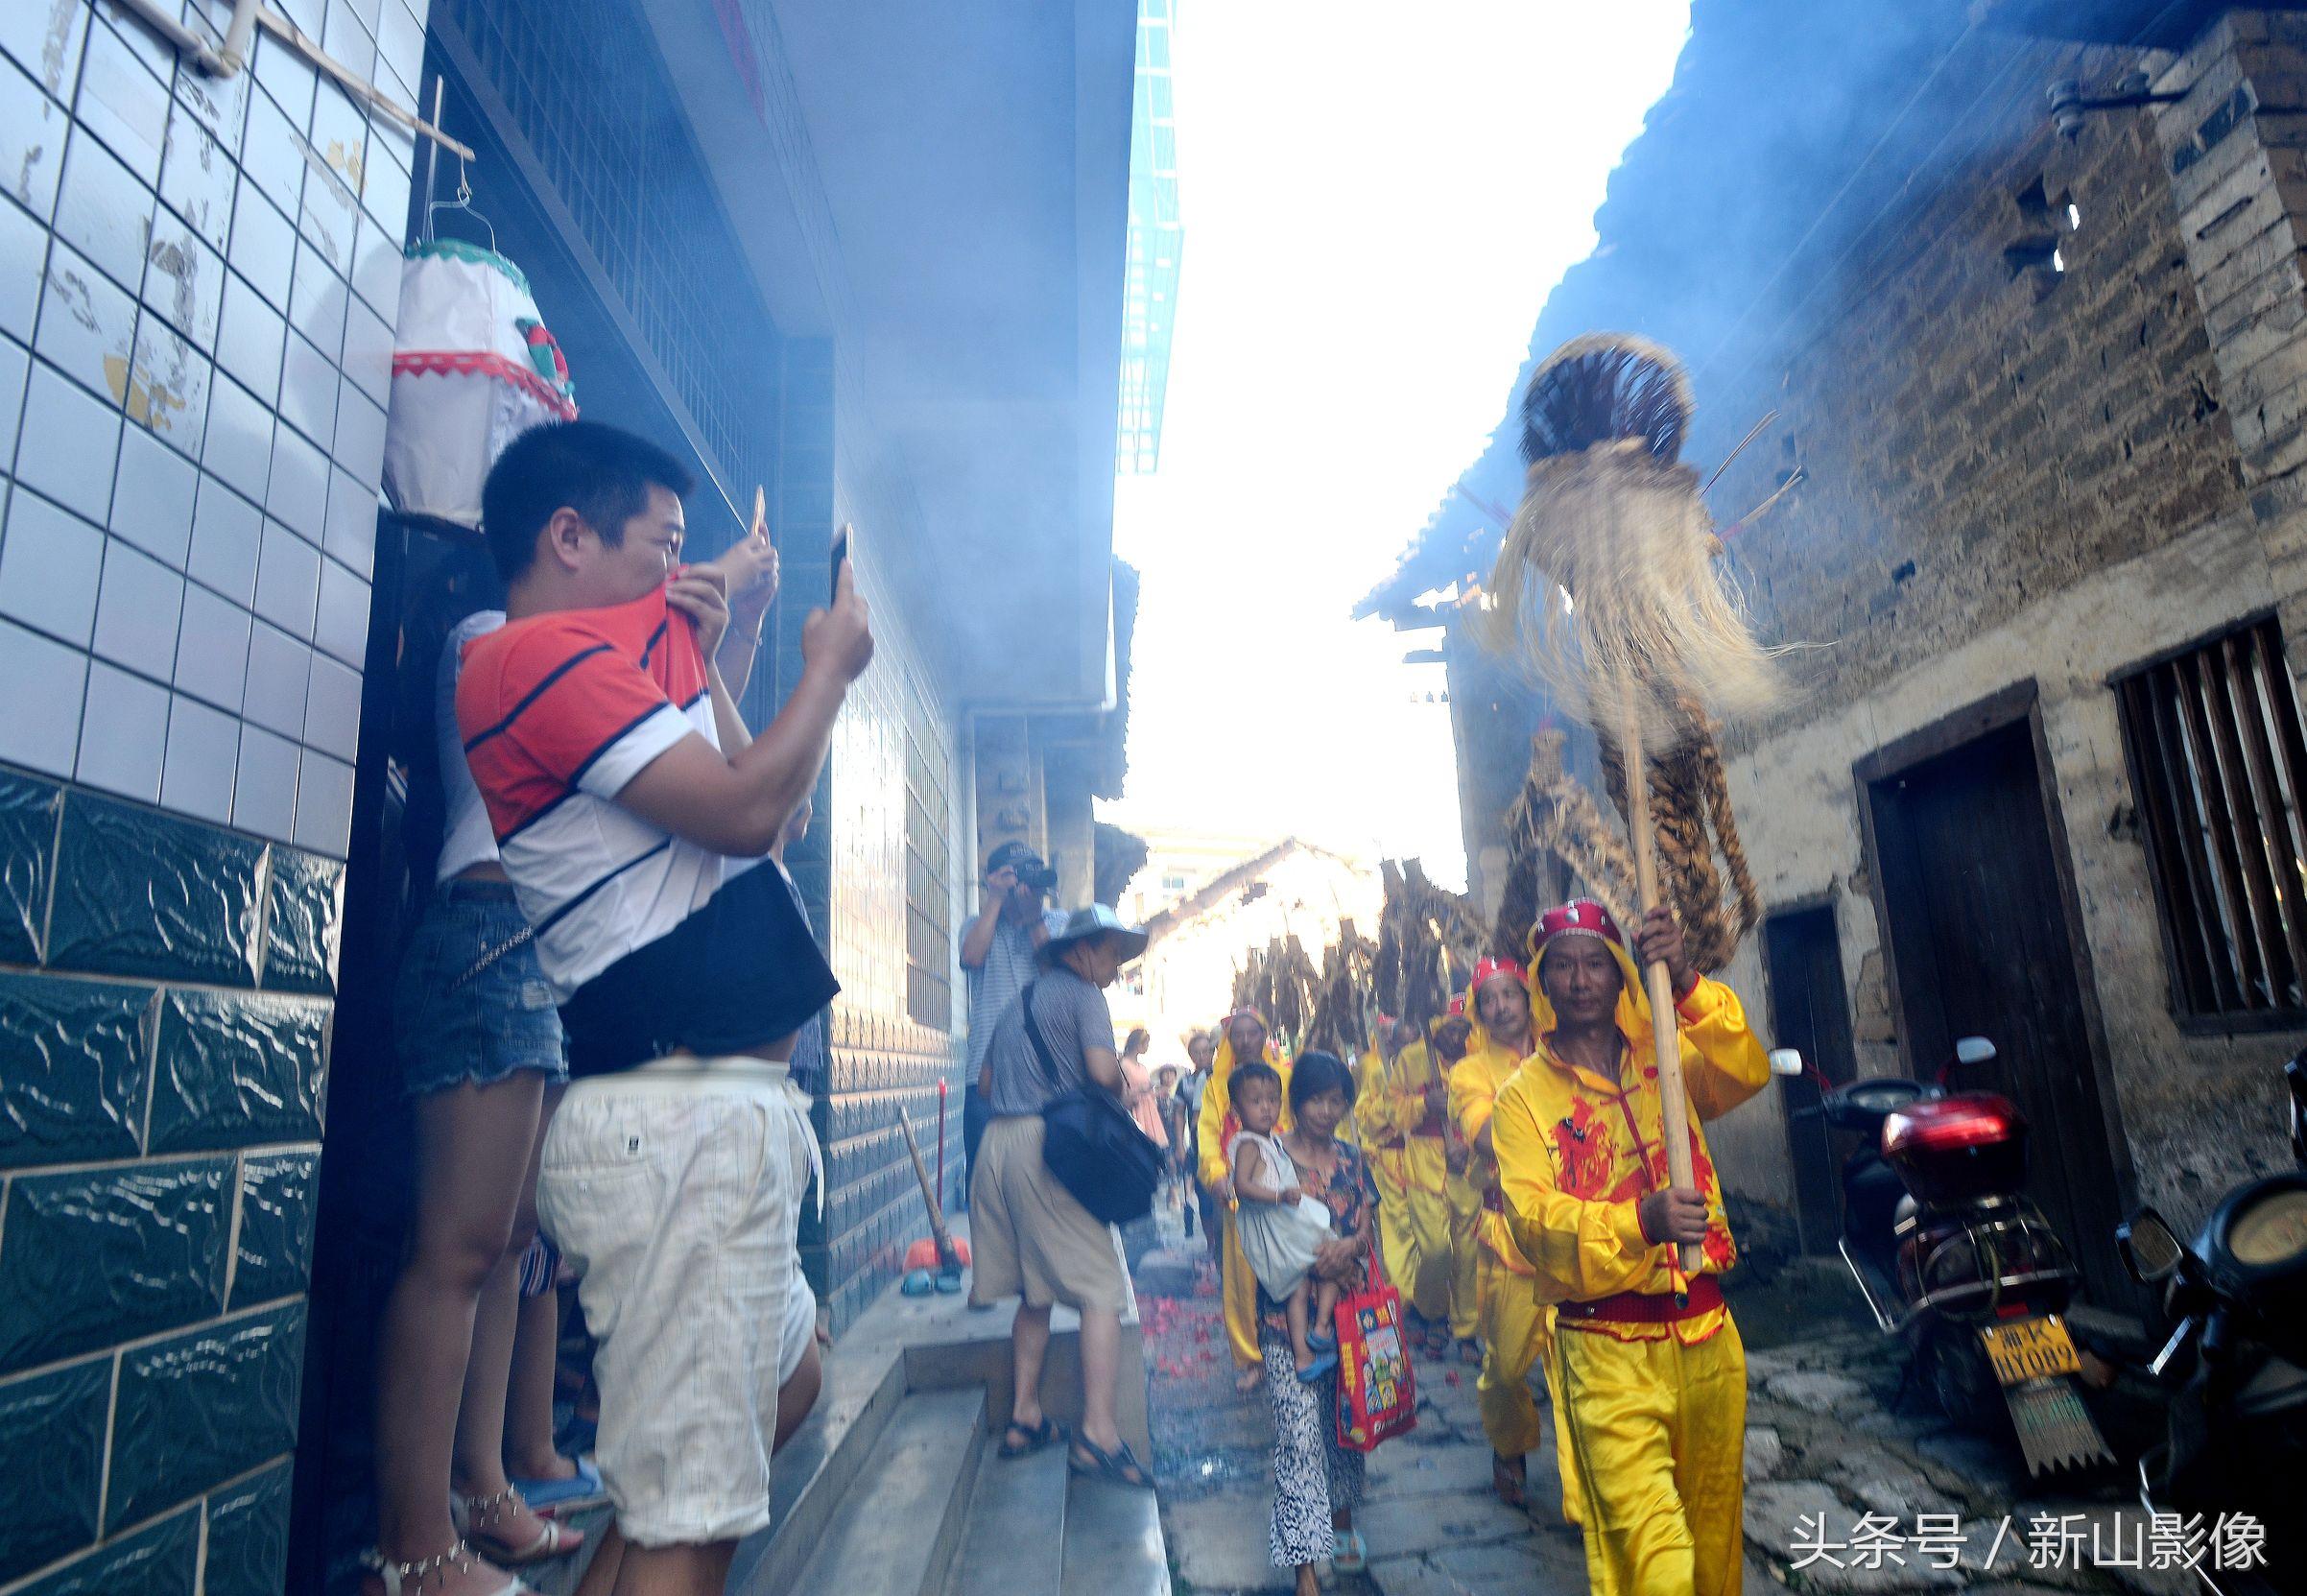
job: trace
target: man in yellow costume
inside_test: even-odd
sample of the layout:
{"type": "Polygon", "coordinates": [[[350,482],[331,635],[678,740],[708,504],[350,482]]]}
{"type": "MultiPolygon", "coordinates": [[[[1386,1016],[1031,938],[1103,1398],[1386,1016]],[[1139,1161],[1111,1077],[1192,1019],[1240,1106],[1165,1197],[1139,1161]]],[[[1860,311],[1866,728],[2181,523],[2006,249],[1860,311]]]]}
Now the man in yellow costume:
{"type": "MultiPolygon", "coordinates": [[[[1554,1325],[1533,1283],[1533,1265],[1524,1257],[1508,1222],[1492,1143],[1492,1117],[1498,1092],[1517,1072],[1532,1044],[1533,1007],[1521,966],[1508,960],[1485,958],[1477,965],[1469,994],[1474,1022],[1465,1055],[1449,1071],[1450,1116],[1472,1153],[1465,1179],[1480,1195],[1479,1321],[1483,1358],[1477,1388],[1479,1412],[1493,1453],[1493,1486],[1502,1501],[1516,1508],[1527,1505],[1527,1454],[1539,1445],[1544,1428],[1528,1382],[1532,1367],[1546,1354],[1554,1325]]],[[[1575,1470],[1565,1464],[1561,1471],[1564,1520],[1577,1523],[1580,1513],[1575,1470]]],[[[1567,1458],[1557,1398],[1558,1451],[1567,1458]]]]}
{"type": "Polygon", "coordinates": [[[1473,1027],[1464,1012],[1464,996],[1453,996],[1449,1012],[1431,1026],[1431,1054],[1436,1073],[1444,1084],[1444,1194],[1451,1263],[1450,1287],[1450,1333],[1463,1364],[1479,1365],[1482,1359],[1479,1338],[1481,1260],[1486,1251],[1481,1234],[1482,1192],[1472,1181],[1473,1155],[1447,1110],[1447,1079],[1467,1050],[1473,1027]]]}
{"type": "Polygon", "coordinates": [[[1356,1110],[1373,1178],[1380,1192],[1380,1243],[1388,1277],[1409,1303],[1412,1332],[1430,1346],[1439,1338],[1446,1345],[1450,1281],[1449,1219],[1444,1189],[1445,1166],[1442,1136],[1447,1100],[1427,1045],[1406,1022],[1394,1028],[1389,1058],[1366,1056],[1356,1110]]]}
{"type": "Polygon", "coordinates": [[[1230,1144],[1240,1125],[1231,1108],[1229,1082],[1237,1059],[1263,1060],[1274,1067],[1282,1080],[1283,1107],[1276,1133],[1293,1127],[1287,1099],[1291,1066],[1270,1043],[1267,1023],[1255,1010],[1244,1009],[1226,1018],[1198,1118],[1199,1179],[1218,1198],[1224,1216],[1221,1259],[1222,1304],[1229,1346],[1238,1368],[1237,1390],[1246,1393],[1255,1390],[1263,1373],[1263,1357],[1258,1343],[1255,1278],[1241,1249],[1233,1212],[1235,1204],[1229,1165],[1230,1144]]]}
{"type": "Polygon", "coordinates": [[[1633,951],[1601,905],[1581,899],[1545,914],[1530,939],[1537,973],[1535,1050],[1499,1093],[1490,1129],[1512,1235],[1533,1269],[1536,1297],[1558,1307],[1549,1371],[1581,1484],[1590,1588],[1601,1596],[1739,1596],[1743,1570],[1743,1447],[1747,1389],[1742,1345],[1717,1281],[1736,1257],[1701,1125],[1752,1096],[1769,1079],[1768,1058],[1731,989],[1696,972],[1671,913],[1653,909],[1638,926],[1633,951]],[[1635,958],[1670,968],[1689,1107],[1695,1189],[1670,1187],[1649,1009],[1635,958]],[[1702,1266],[1686,1279],[1673,1244],[1699,1244],[1702,1266]]]}

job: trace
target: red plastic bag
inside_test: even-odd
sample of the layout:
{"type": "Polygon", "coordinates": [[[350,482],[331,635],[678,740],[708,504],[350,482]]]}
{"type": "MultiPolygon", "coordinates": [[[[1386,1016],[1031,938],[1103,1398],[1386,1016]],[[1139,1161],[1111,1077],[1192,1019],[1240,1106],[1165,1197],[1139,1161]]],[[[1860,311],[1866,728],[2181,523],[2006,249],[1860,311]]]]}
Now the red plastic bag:
{"type": "Polygon", "coordinates": [[[1415,1429],[1416,1401],[1414,1370],[1402,1324],[1404,1309],[1399,1292],[1385,1280],[1378,1259],[1373,1235],[1368,1283],[1361,1291],[1340,1298],[1335,1314],[1339,1365],[1337,1425],[1340,1443],[1351,1451],[1369,1452],[1384,1441],[1415,1429]]]}

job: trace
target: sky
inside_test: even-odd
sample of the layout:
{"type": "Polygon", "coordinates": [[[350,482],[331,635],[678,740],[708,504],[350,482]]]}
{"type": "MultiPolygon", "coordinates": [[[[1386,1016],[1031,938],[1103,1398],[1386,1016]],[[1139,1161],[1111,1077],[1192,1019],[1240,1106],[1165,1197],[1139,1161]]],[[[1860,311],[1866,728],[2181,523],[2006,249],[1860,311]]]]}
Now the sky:
{"type": "Polygon", "coordinates": [[[1402,662],[1439,636],[1347,619],[1354,603],[1382,579],[1502,416],[1543,299],[1567,268],[1589,253],[1608,174],[1669,82],[1687,30],[1688,0],[1427,0],[1416,7],[1345,6],[1310,0],[1185,0],[1173,46],[1184,251],[1158,473],[1116,482],[1115,550],[1144,573],[1133,656],[1127,793],[1099,813],[1123,824],[1304,839],[1366,856],[1420,857],[1438,881],[1465,883],[1442,670],[1402,662]]]}

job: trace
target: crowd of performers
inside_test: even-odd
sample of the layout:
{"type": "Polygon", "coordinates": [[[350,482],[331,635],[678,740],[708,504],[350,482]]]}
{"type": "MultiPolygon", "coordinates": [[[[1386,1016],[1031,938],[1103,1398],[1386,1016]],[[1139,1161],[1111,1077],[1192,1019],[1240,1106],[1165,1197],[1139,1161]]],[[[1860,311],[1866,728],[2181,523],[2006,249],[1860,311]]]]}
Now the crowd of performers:
{"type": "MultiPolygon", "coordinates": [[[[1378,1189],[1382,1265],[1404,1298],[1414,1346],[1425,1358],[1479,1363],[1478,1401],[1500,1497],[1521,1507],[1531,1489],[1525,1461],[1545,1434],[1530,1375],[1541,1369],[1552,1413],[1562,1518],[1583,1528],[1592,1589],[1609,1596],[1660,1590],[1736,1596],[1744,1568],[1741,1519],[1746,1382],[1742,1344],[1717,1281],[1737,1256],[1701,1123],[1726,1112],[1766,1084],[1769,1060],[1735,993],[1694,968],[1672,913],[1654,909],[1628,937],[1600,904],[1579,899],[1545,913],[1527,937],[1528,965],[1486,957],[1445,1012],[1417,1023],[1381,1016],[1357,1069],[1352,1123],[1378,1189]],[[1664,962],[1673,977],[1696,1186],[1670,1185],[1650,1011],[1637,963],[1664,962]],[[1676,1244],[1697,1244],[1701,1267],[1685,1276],[1676,1244]]],[[[1254,1010],[1229,1015],[1201,1104],[1196,1144],[1202,1185],[1228,1196],[1228,1143],[1237,1127],[1228,1087],[1236,1061],[1262,1058],[1287,1080],[1291,1064],[1254,1010]]],[[[1226,1210],[1220,1250],[1226,1337],[1248,1390],[1260,1365],[1255,1281],[1226,1210]]]]}

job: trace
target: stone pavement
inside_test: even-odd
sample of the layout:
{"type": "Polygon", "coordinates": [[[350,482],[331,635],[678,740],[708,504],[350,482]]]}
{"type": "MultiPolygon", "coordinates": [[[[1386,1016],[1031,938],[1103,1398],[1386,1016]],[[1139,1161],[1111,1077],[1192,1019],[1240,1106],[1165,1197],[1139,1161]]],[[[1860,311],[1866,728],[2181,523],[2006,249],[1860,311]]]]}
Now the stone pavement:
{"type": "MultiPolygon", "coordinates": [[[[2051,1591],[2129,1591],[2141,1596],[2176,1596],[2192,1588],[2182,1574],[2086,1568],[2092,1527],[2135,1537],[2143,1519],[2111,1479],[2082,1497],[2030,1488],[2014,1447],[1956,1430],[1915,1394],[1892,1412],[1899,1370],[1872,1331],[1856,1325],[1831,1275],[1792,1269],[1731,1293],[1748,1339],[1750,1385],[1746,1520],[1748,1591],[1877,1592],[1967,1590],[1987,1596],[2051,1591]],[[1955,1569],[1910,1542],[1875,1558],[1846,1548],[1866,1513],[1886,1515],[1914,1537],[1919,1513],[1960,1514],[1963,1538],[1955,1569]],[[2036,1566],[2035,1515],[2061,1517],[2066,1567],[2036,1566]]],[[[1271,1427],[1263,1394],[1237,1396],[1215,1296],[1197,1289],[1199,1244],[1177,1241],[1173,1227],[1136,1273],[1146,1339],[1155,1470],[1178,1596],[1290,1590],[1291,1575],[1268,1563],[1271,1427]]],[[[1418,1428],[1371,1455],[1368,1494],[1358,1520],[1372,1553],[1368,1576],[1323,1580],[1345,1596],[1552,1596],[1587,1590],[1581,1536],[1560,1522],[1552,1445],[1529,1463],[1534,1505],[1526,1515],[1502,1507],[1491,1493],[1470,1368],[1420,1364],[1418,1428]]]]}

